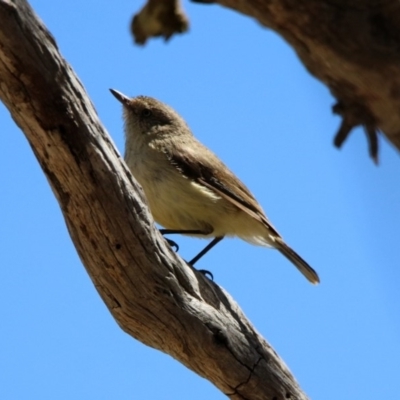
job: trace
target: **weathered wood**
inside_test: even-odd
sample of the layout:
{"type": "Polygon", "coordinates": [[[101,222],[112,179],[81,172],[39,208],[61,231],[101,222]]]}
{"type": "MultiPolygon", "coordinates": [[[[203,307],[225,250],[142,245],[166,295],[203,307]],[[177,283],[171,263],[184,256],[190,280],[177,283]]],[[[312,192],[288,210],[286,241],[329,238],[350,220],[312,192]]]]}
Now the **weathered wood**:
{"type": "Polygon", "coordinates": [[[395,1],[377,0],[336,0],[332,1],[310,0],[271,0],[267,1],[247,0],[218,0],[219,3],[255,18],[261,23],[279,33],[293,48],[309,71],[328,86],[332,94],[336,97],[344,124],[360,125],[364,126],[369,140],[381,130],[393,145],[400,151],[400,3],[395,1]]]}
{"type": "MultiPolygon", "coordinates": [[[[325,84],[338,101],[333,110],[343,118],[334,143],[339,147],[355,126],[363,126],[368,140],[370,155],[376,162],[378,158],[377,132],[382,132],[396,148],[400,151],[400,2],[391,0],[231,0],[191,0],[200,3],[217,3],[254,18],[263,25],[277,32],[292,46],[309,72],[325,84]]],[[[139,12],[144,20],[151,24],[159,18],[150,10],[157,10],[157,3],[176,3],[176,0],[150,0],[152,7],[144,8],[148,13],[139,12]]],[[[268,47],[259,50],[262,54],[268,55],[268,47]]]]}
{"type": "Polygon", "coordinates": [[[306,399],[289,370],[268,343],[257,333],[238,306],[224,290],[184,263],[169,247],[155,228],[140,188],[131,176],[88,99],[82,85],[70,67],[59,53],[55,41],[24,0],[0,0],[0,97],[27,138],[57,197],[72,239],[83,263],[97,290],[121,328],[142,342],[169,354],[200,375],[208,379],[232,399],[306,399]]]}

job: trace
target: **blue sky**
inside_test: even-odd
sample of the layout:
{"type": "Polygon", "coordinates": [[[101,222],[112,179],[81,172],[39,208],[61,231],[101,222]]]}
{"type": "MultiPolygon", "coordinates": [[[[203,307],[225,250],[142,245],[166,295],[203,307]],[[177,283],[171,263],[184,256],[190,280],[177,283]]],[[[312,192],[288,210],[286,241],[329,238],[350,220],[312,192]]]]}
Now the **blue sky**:
{"type": "MultiPolygon", "coordinates": [[[[143,4],[130,1],[53,2],[36,0],[30,3],[55,37],[62,53],[78,74],[118,149],[123,152],[124,143],[120,105],[107,90],[111,87],[131,96],[142,94],[153,96],[169,104],[183,115],[197,137],[219,155],[253,192],[280,233],[320,274],[321,284],[316,287],[309,284],[279,252],[252,246],[239,240],[225,240],[199,262],[198,267],[212,270],[217,283],[229,291],[261,334],[269,341],[285,361],[306,393],[313,399],[362,399],[393,398],[398,389],[400,349],[399,248],[400,165],[397,151],[381,137],[380,164],[377,168],[368,157],[365,137],[360,128],[353,133],[340,152],[330,144],[341,120],[330,112],[334,100],[325,87],[308,74],[293,51],[280,37],[248,18],[221,7],[183,3],[191,21],[190,33],[172,38],[167,44],[157,38],[143,48],[134,46],[128,32],[130,16],[143,4]]],[[[0,105],[1,136],[0,178],[2,185],[0,224],[1,277],[0,282],[0,399],[221,399],[225,398],[212,384],[196,375],[169,356],[147,347],[124,333],[116,324],[94,288],[72,245],[58,204],[25,138],[13,122],[4,106],[0,105]]],[[[178,237],[183,258],[191,258],[206,243],[196,239],[178,237]]]]}

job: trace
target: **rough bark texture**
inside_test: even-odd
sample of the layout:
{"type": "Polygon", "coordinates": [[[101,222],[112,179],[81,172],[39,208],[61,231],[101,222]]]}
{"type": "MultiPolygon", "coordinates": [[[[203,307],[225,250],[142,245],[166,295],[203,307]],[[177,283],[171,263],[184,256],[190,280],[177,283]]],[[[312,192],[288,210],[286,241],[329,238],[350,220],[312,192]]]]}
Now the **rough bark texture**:
{"type": "MultiPolygon", "coordinates": [[[[354,126],[360,125],[364,127],[368,139],[370,155],[376,162],[378,157],[377,135],[380,130],[399,151],[400,149],[400,3],[392,0],[217,0],[215,2],[252,17],[265,26],[274,30],[289,42],[309,71],[328,86],[337,101],[333,111],[342,116],[342,123],[334,142],[339,148],[354,126]]],[[[200,3],[210,3],[210,0],[191,0],[200,3]]],[[[164,3],[172,0],[151,0],[153,4],[158,1],[164,3]]],[[[152,20],[151,16],[147,14],[147,20],[152,20]]]]}
{"type": "Polygon", "coordinates": [[[121,328],[134,337],[146,344],[170,354],[191,369],[212,382],[222,391],[233,399],[306,399],[289,370],[271,347],[255,330],[234,301],[218,286],[185,264],[169,247],[155,228],[140,188],[130,174],[100,122],[77,77],[59,53],[54,40],[24,0],[0,0],[0,97],[27,138],[57,197],[72,239],[83,263],[100,295],[121,328]]]}

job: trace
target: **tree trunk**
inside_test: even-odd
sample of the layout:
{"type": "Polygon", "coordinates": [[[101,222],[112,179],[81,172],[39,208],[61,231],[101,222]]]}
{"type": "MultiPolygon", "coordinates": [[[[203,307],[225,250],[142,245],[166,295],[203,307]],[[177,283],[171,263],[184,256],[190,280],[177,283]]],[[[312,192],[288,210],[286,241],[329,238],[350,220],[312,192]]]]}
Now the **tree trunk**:
{"type": "Polygon", "coordinates": [[[0,97],[27,138],[60,204],[69,232],[81,259],[97,290],[121,328],[129,334],[147,345],[166,352],[200,375],[208,379],[232,399],[304,400],[306,397],[283,362],[267,342],[257,333],[238,306],[224,290],[190,267],[172,251],[154,225],[141,189],[131,175],[100,121],[78,78],[59,53],[54,39],[24,0],[0,0],[0,97]]]}

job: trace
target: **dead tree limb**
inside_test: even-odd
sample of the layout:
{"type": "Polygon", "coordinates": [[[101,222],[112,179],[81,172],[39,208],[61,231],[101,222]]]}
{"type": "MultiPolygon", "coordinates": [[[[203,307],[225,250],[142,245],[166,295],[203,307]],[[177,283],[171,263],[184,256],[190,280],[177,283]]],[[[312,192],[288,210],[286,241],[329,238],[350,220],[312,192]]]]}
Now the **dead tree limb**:
{"type": "Polygon", "coordinates": [[[24,0],[0,0],[0,97],[27,138],[59,202],[70,234],[81,259],[97,290],[120,327],[129,334],[147,345],[169,354],[200,375],[206,378],[232,399],[305,400],[306,397],[283,362],[267,342],[257,333],[238,306],[224,290],[187,265],[171,250],[154,225],[141,190],[129,172],[100,121],[79,80],[59,52],[54,39],[24,0]]]}
{"type": "MultiPolygon", "coordinates": [[[[191,0],[200,3],[217,3],[254,18],[263,25],[277,32],[290,44],[310,73],[327,85],[337,102],[334,106],[334,111],[342,117],[342,123],[335,137],[335,145],[340,147],[354,127],[362,126],[366,133],[371,157],[377,162],[378,158],[378,133],[382,132],[395,147],[400,151],[400,3],[392,0],[224,0],[191,0]]],[[[176,0],[149,0],[152,4],[151,10],[158,10],[156,3],[176,3],[176,0]]],[[[143,19],[150,22],[156,19],[156,15],[148,12],[143,19]]],[[[268,48],[259,51],[268,54],[268,48]]]]}

